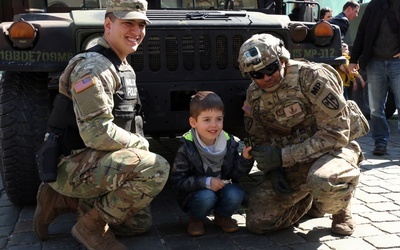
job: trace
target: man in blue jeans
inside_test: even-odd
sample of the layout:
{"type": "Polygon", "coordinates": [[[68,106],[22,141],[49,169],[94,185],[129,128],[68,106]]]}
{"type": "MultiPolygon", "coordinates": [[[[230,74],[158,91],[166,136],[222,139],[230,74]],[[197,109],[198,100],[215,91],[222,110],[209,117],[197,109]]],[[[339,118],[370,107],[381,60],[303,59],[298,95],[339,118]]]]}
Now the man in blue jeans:
{"type": "MultiPolygon", "coordinates": [[[[390,89],[393,91],[397,111],[400,107],[400,1],[396,0],[372,0],[367,7],[360,23],[353,46],[349,67],[350,71],[358,70],[359,67],[366,70],[368,79],[368,89],[372,137],[375,142],[374,155],[385,155],[387,152],[387,144],[390,132],[384,110],[387,97],[390,89]]],[[[398,128],[400,132],[400,121],[398,121],[398,128]]]]}

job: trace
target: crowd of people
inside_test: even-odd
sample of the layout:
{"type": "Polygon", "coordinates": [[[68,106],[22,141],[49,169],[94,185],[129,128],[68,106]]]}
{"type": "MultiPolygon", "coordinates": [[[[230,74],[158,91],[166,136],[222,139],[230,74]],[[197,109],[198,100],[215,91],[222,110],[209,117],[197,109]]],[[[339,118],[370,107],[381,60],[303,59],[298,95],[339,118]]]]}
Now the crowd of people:
{"type": "MultiPolygon", "coordinates": [[[[45,143],[51,134],[58,139],[60,149],[56,165],[57,177],[54,182],[43,182],[39,188],[34,219],[34,231],[40,240],[48,239],[48,227],[57,216],[69,210],[79,217],[71,232],[74,238],[88,249],[128,249],[114,235],[136,235],[148,231],[152,224],[149,205],[170,179],[180,207],[189,217],[187,231],[190,236],[204,235],[203,218],[213,213],[215,225],[228,234],[240,230],[232,216],[242,205],[246,209],[246,228],[252,233],[263,234],[283,229],[295,224],[306,214],[317,217],[332,213],[331,233],[345,236],[353,234],[355,228],[350,205],[355,190],[358,184],[363,153],[356,139],[369,132],[369,124],[355,102],[344,97],[343,78],[337,70],[328,64],[292,60],[281,38],[268,34],[255,34],[242,44],[237,58],[241,73],[250,79],[243,107],[245,129],[248,133],[242,152],[238,153],[239,139],[223,130],[224,104],[216,93],[209,91],[199,91],[190,99],[190,113],[188,119],[191,129],[181,137],[181,143],[172,166],[161,156],[149,151],[149,144],[143,134],[140,116],[135,107],[141,104],[134,71],[125,58],[135,52],[145,36],[147,24],[151,23],[146,14],[148,3],[144,0],[108,0],[104,24],[104,33],[97,46],[72,58],[62,75],[59,84],[59,94],[49,121],[45,143]],[[248,179],[250,171],[255,166],[264,174],[248,179]]],[[[371,110],[372,134],[376,144],[374,154],[385,155],[389,128],[383,114],[385,97],[389,88],[395,89],[397,106],[400,101],[400,42],[399,1],[385,0],[388,5],[382,5],[380,0],[372,0],[361,22],[346,71],[355,75],[359,65],[367,70],[371,110]]],[[[329,20],[333,13],[330,8],[322,9],[320,18],[333,23],[337,21],[343,34],[348,29],[348,21],[357,16],[359,5],[349,0],[341,13],[329,20]]]]}

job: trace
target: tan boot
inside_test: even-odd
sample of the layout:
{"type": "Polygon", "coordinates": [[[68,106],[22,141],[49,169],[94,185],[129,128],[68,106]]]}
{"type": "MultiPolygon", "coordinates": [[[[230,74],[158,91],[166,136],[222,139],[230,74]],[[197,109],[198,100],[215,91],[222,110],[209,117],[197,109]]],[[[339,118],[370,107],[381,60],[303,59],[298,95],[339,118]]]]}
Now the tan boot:
{"type": "Polygon", "coordinates": [[[199,236],[204,234],[204,224],[201,219],[194,218],[190,218],[189,221],[188,230],[188,234],[192,236],[199,236]]]}
{"type": "Polygon", "coordinates": [[[118,241],[115,238],[111,231],[105,229],[106,223],[101,217],[99,213],[96,208],[94,208],[79,218],[77,223],[73,227],[71,232],[74,238],[88,249],[91,250],[127,250],[128,248],[118,241]]]}
{"type": "Polygon", "coordinates": [[[37,204],[33,220],[33,228],[37,237],[41,240],[44,240],[48,238],[48,227],[56,217],[64,213],[77,213],[79,199],[65,196],[59,193],[52,188],[46,183],[42,183],[39,187],[37,195],[37,204]]]}
{"type": "Polygon", "coordinates": [[[336,234],[341,235],[349,236],[350,235],[354,232],[355,225],[352,219],[351,209],[350,205],[350,203],[346,209],[341,211],[337,214],[332,215],[332,222],[331,231],[336,234]]]}
{"type": "Polygon", "coordinates": [[[215,215],[214,222],[215,225],[219,227],[225,232],[230,233],[235,232],[239,230],[239,226],[237,224],[236,220],[232,219],[233,218],[224,217],[217,215],[215,215]]]}

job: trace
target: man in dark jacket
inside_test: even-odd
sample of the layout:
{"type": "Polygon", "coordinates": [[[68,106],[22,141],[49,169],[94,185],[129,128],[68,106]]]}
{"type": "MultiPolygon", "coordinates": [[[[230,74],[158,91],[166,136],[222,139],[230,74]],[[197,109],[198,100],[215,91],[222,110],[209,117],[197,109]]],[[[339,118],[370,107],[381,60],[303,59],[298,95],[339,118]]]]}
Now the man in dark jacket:
{"type": "MultiPolygon", "coordinates": [[[[385,155],[387,151],[387,144],[389,136],[389,129],[384,110],[387,97],[390,88],[393,92],[397,110],[400,110],[400,1],[396,0],[372,0],[367,7],[360,23],[353,46],[349,67],[349,71],[355,71],[359,69],[366,70],[368,79],[368,89],[372,137],[375,142],[375,147],[372,154],[379,155],[385,155]]],[[[400,121],[399,126],[400,131],[400,121]]]]}
{"type": "Polygon", "coordinates": [[[341,34],[341,39],[343,40],[347,32],[348,28],[350,25],[349,21],[353,20],[357,17],[359,12],[360,6],[356,1],[352,0],[346,2],[343,7],[342,12],[337,15],[330,20],[329,22],[338,26],[339,26],[341,34]]]}

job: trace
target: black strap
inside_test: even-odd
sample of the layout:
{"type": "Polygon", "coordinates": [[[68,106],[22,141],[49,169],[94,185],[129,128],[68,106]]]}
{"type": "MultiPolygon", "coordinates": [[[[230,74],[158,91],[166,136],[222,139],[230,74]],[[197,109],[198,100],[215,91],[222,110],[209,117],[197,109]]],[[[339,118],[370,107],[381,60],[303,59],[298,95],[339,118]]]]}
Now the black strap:
{"type": "Polygon", "coordinates": [[[101,45],[98,44],[91,48],[86,51],[87,52],[96,52],[101,54],[110,60],[113,64],[118,72],[119,72],[119,67],[121,66],[122,62],[121,60],[114,51],[110,48],[106,48],[101,45]]]}

